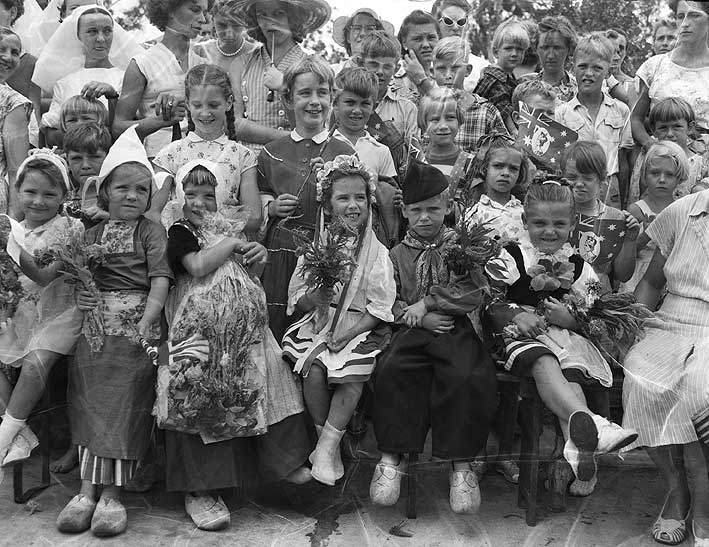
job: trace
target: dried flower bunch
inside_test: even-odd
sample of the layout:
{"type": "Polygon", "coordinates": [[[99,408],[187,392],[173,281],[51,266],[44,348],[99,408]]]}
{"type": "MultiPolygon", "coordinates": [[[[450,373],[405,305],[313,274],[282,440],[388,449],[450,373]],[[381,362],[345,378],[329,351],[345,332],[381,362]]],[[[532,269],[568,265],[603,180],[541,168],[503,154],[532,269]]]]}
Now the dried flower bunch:
{"type": "Polygon", "coordinates": [[[499,256],[504,244],[499,238],[489,237],[493,230],[488,223],[466,222],[463,217],[454,228],[456,235],[453,241],[444,248],[443,255],[449,269],[457,275],[464,275],[468,272],[472,279],[478,283],[480,287],[489,293],[489,286],[485,274],[486,270],[499,276],[504,267],[504,263],[494,260],[499,256]]]}
{"type": "Polygon", "coordinates": [[[35,251],[34,258],[38,266],[46,267],[57,261],[61,262],[59,272],[66,277],[67,282],[72,283],[89,292],[100,303],[98,307],[84,313],[82,332],[85,336],[92,352],[97,352],[102,349],[105,337],[102,299],[100,292],[93,278],[92,271],[103,261],[104,253],[103,247],[97,244],[85,245],[79,231],[69,232],[66,239],[61,247],[35,251]]]}
{"type": "Polygon", "coordinates": [[[617,354],[624,355],[633,344],[642,337],[645,325],[654,315],[646,306],[637,302],[633,293],[602,293],[602,285],[596,281],[589,281],[586,285],[586,295],[574,295],[570,294],[565,297],[565,303],[579,325],[581,334],[593,343],[610,363],[616,362],[617,354]]]}
{"type": "Polygon", "coordinates": [[[22,297],[24,292],[19,278],[17,266],[11,258],[5,251],[11,227],[8,217],[0,214],[0,323],[13,316],[22,297]]]}
{"type": "Polygon", "coordinates": [[[313,240],[300,232],[295,235],[298,242],[296,254],[303,257],[303,262],[299,272],[304,277],[306,286],[310,289],[333,288],[339,283],[345,284],[350,278],[357,264],[349,250],[352,241],[358,234],[340,218],[336,216],[328,226],[322,237],[317,237],[313,240]]]}

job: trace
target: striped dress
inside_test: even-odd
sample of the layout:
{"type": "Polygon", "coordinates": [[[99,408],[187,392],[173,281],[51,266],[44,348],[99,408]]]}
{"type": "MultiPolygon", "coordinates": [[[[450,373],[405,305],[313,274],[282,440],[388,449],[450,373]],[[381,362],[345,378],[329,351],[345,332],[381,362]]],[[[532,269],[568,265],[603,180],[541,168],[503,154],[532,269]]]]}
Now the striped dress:
{"type": "Polygon", "coordinates": [[[709,190],[678,200],[662,211],[648,228],[647,233],[666,259],[664,267],[667,294],[657,315],[661,322],[646,330],[646,336],[631,349],[624,362],[625,374],[623,393],[624,418],[623,427],[636,429],[639,434],[638,440],[624,450],[640,446],[653,447],[674,444],[688,444],[698,440],[691,418],[709,407],[709,277],[709,190]]]}
{"type": "MultiPolygon", "coordinates": [[[[272,103],[267,100],[269,90],[264,83],[264,72],[272,63],[271,59],[266,47],[264,45],[256,49],[247,57],[241,80],[240,93],[244,107],[244,117],[251,121],[272,129],[287,130],[292,129],[286,108],[282,103],[280,94],[276,92],[272,103]]],[[[275,66],[281,73],[305,57],[305,52],[296,43],[275,66]]],[[[242,141],[243,144],[255,152],[261,149],[264,145],[242,141]]]]}

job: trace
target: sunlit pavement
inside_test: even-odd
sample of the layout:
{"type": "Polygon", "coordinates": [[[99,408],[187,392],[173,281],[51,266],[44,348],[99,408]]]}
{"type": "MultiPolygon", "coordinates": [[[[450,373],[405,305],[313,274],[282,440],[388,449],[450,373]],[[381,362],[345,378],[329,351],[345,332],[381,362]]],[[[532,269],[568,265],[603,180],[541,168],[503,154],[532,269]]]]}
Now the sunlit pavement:
{"type": "MultiPolygon", "coordinates": [[[[368,488],[375,461],[374,454],[349,463],[346,476],[335,488],[312,483],[301,487],[279,484],[245,494],[227,493],[225,499],[232,512],[230,529],[219,532],[204,532],[196,529],[184,511],[182,496],[165,492],[163,483],[144,494],[125,494],[129,522],[127,533],[112,539],[97,539],[88,532],[77,535],[64,535],[56,530],[54,522],[60,510],[77,491],[79,483],[77,470],[65,475],[52,475],[52,485],[27,505],[16,505],[12,498],[12,473],[9,468],[0,490],[0,544],[18,546],[81,545],[120,545],[150,547],[166,545],[301,546],[498,546],[656,546],[648,532],[662,504],[663,493],[657,474],[648,464],[642,453],[633,453],[623,462],[613,454],[602,459],[597,490],[590,498],[567,498],[567,510],[561,514],[545,510],[543,498],[540,522],[536,527],[527,527],[523,509],[518,508],[516,487],[505,482],[501,475],[489,471],[481,485],[483,503],[477,516],[452,514],[448,504],[447,463],[424,461],[418,468],[418,519],[405,520],[406,489],[402,487],[402,496],[397,505],[390,508],[373,507],[368,499],[368,488]]],[[[39,456],[33,456],[26,472],[28,485],[39,476],[39,456]]],[[[367,439],[364,452],[373,452],[372,441],[367,439]]],[[[689,538],[683,545],[693,545],[689,538]]]]}

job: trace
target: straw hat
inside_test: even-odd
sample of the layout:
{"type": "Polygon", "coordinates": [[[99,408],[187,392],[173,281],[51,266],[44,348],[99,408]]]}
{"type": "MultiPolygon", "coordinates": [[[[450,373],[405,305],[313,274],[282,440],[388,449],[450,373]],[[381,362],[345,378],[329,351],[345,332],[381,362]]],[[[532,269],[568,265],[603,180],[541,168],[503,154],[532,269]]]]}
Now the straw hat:
{"type": "MultiPolygon", "coordinates": [[[[329,21],[331,14],[331,6],[324,0],[280,0],[285,4],[298,10],[303,20],[303,34],[306,35],[316,31],[323,26],[329,21]]],[[[237,0],[236,4],[243,13],[247,13],[256,3],[263,0],[237,0]]]]}
{"type": "Polygon", "coordinates": [[[376,12],[369,8],[359,8],[349,16],[341,16],[334,20],[333,25],[333,38],[336,43],[342,47],[346,47],[346,40],[345,29],[348,23],[358,14],[365,14],[371,16],[374,20],[379,22],[383,26],[383,30],[392,35],[395,35],[394,27],[391,23],[380,18],[376,12]]]}

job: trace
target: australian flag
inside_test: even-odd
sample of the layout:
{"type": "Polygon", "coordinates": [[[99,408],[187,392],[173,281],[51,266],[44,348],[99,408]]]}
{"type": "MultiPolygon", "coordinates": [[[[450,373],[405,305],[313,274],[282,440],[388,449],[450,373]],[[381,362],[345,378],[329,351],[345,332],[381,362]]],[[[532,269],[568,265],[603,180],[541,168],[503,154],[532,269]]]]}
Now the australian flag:
{"type": "Polygon", "coordinates": [[[520,102],[519,130],[517,137],[517,145],[526,150],[530,156],[547,167],[553,172],[560,170],[561,156],[564,150],[578,139],[578,134],[574,131],[547,116],[539,109],[529,110],[524,103],[520,102]]]}

